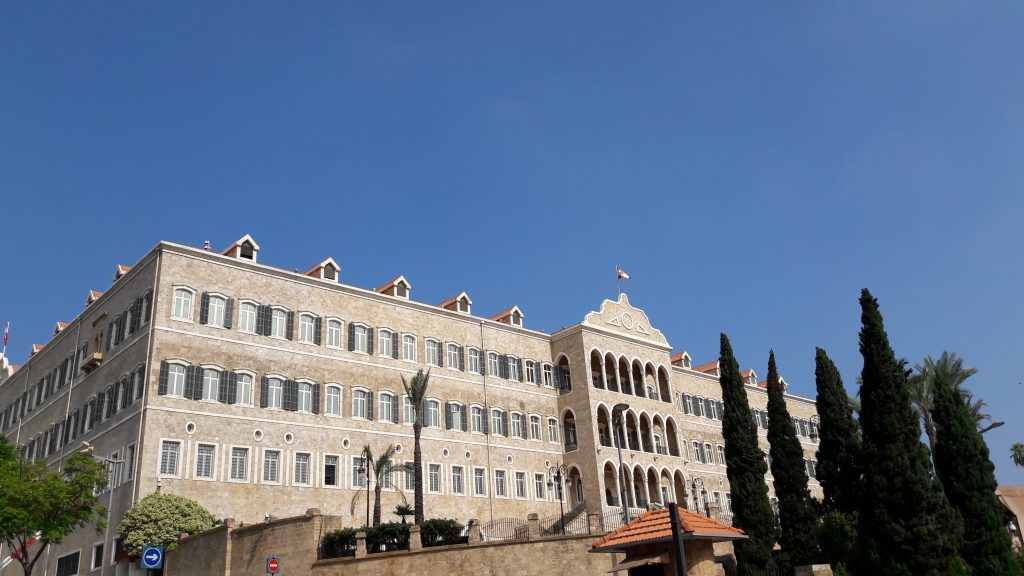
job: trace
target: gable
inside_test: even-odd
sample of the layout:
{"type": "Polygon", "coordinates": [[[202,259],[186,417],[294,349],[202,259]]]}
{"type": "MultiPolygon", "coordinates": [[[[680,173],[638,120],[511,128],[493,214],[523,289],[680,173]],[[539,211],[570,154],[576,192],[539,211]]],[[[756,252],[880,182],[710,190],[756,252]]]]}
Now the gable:
{"type": "Polygon", "coordinates": [[[663,345],[669,344],[661,332],[650,325],[649,319],[643,310],[633,307],[629,302],[626,293],[621,293],[617,301],[607,299],[603,301],[599,311],[588,313],[584,319],[583,324],[584,325],[620,333],[636,338],[647,340],[663,345]]]}

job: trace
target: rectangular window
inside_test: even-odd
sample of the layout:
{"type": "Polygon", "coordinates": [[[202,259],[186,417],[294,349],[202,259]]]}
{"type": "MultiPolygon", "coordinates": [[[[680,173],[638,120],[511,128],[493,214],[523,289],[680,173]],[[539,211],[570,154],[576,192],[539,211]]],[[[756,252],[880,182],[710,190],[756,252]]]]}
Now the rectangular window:
{"type": "Polygon", "coordinates": [[[168,366],[167,394],[175,396],[183,396],[185,387],[185,369],[182,365],[172,364],[168,366]]]}
{"type": "Polygon", "coordinates": [[[538,499],[545,499],[546,497],[545,487],[546,479],[544,474],[537,473],[539,474],[535,474],[534,482],[535,486],[535,494],[538,499]]]}
{"type": "Polygon", "coordinates": [[[103,564],[104,552],[104,543],[94,544],[93,550],[93,554],[91,563],[91,567],[93,570],[97,569],[102,568],[103,564]]]}
{"type": "Polygon", "coordinates": [[[324,456],[324,486],[339,486],[338,477],[338,456],[324,456]]]}
{"type": "Polygon", "coordinates": [[[498,357],[497,353],[489,352],[488,355],[488,374],[496,377],[499,373],[499,366],[498,357]]]}
{"type": "Polygon", "coordinates": [[[352,488],[362,488],[365,484],[367,471],[363,457],[354,457],[352,461],[352,488]]]}
{"type": "Polygon", "coordinates": [[[312,412],[313,406],[313,395],[314,385],[307,383],[298,383],[298,397],[297,410],[304,412],[312,412]]]}
{"type": "Polygon", "coordinates": [[[455,404],[450,404],[451,418],[451,429],[466,431],[462,427],[464,423],[463,417],[464,415],[463,411],[465,408],[461,405],[455,404]]]}
{"type": "Polygon", "coordinates": [[[511,416],[512,437],[526,438],[525,423],[525,417],[521,414],[516,413],[511,416]]]}
{"type": "Polygon", "coordinates": [[[379,337],[379,354],[386,357],[394,357],[394,333],[388,330],[381,330],[379,337]]]}
{"type": "Polygon", "coordinates": [[[239,318],[239,331],[244,332],[256,332],[256,328],[257,308],[255,304],[249,303],[242,303],[240,307],[239,318]]]}
{"type": "Polygon", "coordinates": [[[174,292],[173,317],[180,320],[191,320],[192,308],[193,294],[190,290],[178,288],[174,292]]]}
{"type": "Polygon", "coordinates": [[[700,443],[695,441],[692,445],[694,460],[699,463],[703,463],[702,447],[700,443]]]}
{"type": "Polygon", "coordinates": [[[211,369],[204,369],[203,372],[202,395],[202,400],[217,401],[218,399],[218,395],[220,379],[220,375],[219,371],[211,369]]]}
{"type": "Polygon", "coordinates": [[[274,378],[268,378],[268,397],[267,406],[271,408],[282,408],[283,388],[283,383],[280,379],[274,378]]]}
{"type": "Polygon", "coordinates": [[[527,498],[526,472],[515,472],[515,480],[516,498],[527,498]]]}
{"type": "Polygon", "coordinates": [[[495,496],[500,497],[504,497],[507,495],[506,482],[506,472],[503,470],[494,470],[495,476],[494,475],[495,484],[495,496]]]}
{"type": "Polygon", "coordinates": [[[232,450],[230,474],[230,479],[243,481],[247,480],[247,475],[249,451],[248,448],[233,447],[232,450]]]}
{"type": "Polygon", "coordinates": [[[389,394],[385,394],[381,393],[379,397],[379,412],[378,419],[384,421],[390,422],[394,421],[393,406],[392,402],[393,396],[389,394]]]}
{"type": "Polygon", "coordinates": [[[428,468],[428,488],[430,492],[437,493],[441,491],[440,479],[441,473],[441,466],[438,464],[430,464],[428,468]]]}
{"type": "Polygon", "coordinates": [[[247,374],[237,374],[236,379],[236,403],[241,404],[252,404],[252,399],[253,377],[247,374]]]}
{"type": "Polygon", "coordinates": [[[134,477],[134,472],[136,449],[135,444],[128,446],[126,457],[126,465],[125,474],[126,480],[130,480],[134,477]]]}
{"type": "Polygon", "coordinates": [[[403,402],[404,422],[410,424],[415,423],[415,413],[413,404],[411,400],[408,396],[403,397],[403,402]]]}
{"type": "Polygon", "coordinates": [[[507,368],[508,378],[512,380],[520,380],[519,367],[519,362],[517,358],[509,357],[507,359],[507,368]]]}
{"type": "Polygon", "coordinates": [[[558,424],[557,420],[551,417],[548,421],[548,440],[551,442],[559,442],[558,424]]]}
{"type": "Polygon", "coordinates": [[[476,373],[478,374],[482,373],[481,354],[478,349],[469,349],[469,372],[476,373]]]}
{"type": "Polygon", "coordinates": [[[531,383],[537,383],[536,372],[536,364],[532,361],[527,361],[525,365],[526,376],[526,380],[531,383]]]}
{"type": "Polygon", "coordinates": [[[310,485],[310,454],[306,453],[300,453],[295,455],[294,468],[294,483],[298,485],[310,485]]]}
{"type": "Polygon", "coordinates": [[[720,445],[717,446],[717,451],[719,462],[721,465],[725,465],[726,461],[725,459],[724,446],[720,445]]]}
{"type": "Polygon", "coordinates": [[[330,415],[340,416],[341,390],[337,387],[331,386],[326,389],[325,400],[325,414],[330,415]]]}
{"type": "Polygon", "coordinates": [[[352,332],[355,341],[350,346],[354,351],[368,353],[369,349],[368,345],[369,329],[365,326],[357,325],[353,328],[352,332]]]}
{"type": "Polygon", "coordinates": [[[496,409],[492,411],[491,433],[498,435],[506,435],[506,431],[503,430],[504,412],[500,410],[496,409]]]}
{"type": "Polygon", "coordinates": [[[225,299],[221,297],[211,296],[208,302],[208,310],[207,323],[216,326],[223,326],[224,324],[226,303],[225,299]]]}
{"type": "Polygon", "coordinates": [[[404,488],[407,492],[415,489],[415,475],[414,471],[410,469],[406,471],[405,476],[405,488],[404,488]]]}
{"type": "Polygon", "coordinates": [[[543,375],[544,385],[547,387],[554,388],[553,373],[553,367],[549,364],[544,364],[543,367],[543,375]]]}
{"type": "Polygon", "coordinates": [[[403,359],[409,361],[416,361],[417,357],[416,350],[416,338],[412,335],[407,334],[403,336],[403,359]]]}
{"type": "Polygon", "coordinates": [[[196,457],[196,469],[195,474],[196,478],[212,479],[213,477],[215,446],[206,444],[199,444],[197,448],[196,457]]]}
{"type": "Polygon", "coordinates": [[[161,444],[160,475],[178,476],[178,463],[181,443],[177,441],[163,441],[161,444]]]}
{"type": "Polygon", "coordinates": [[[279,482],[280,459],[280,452],[268,450],[264,453],[263,476],[263,481],[275,483],[279,482]]]}
{"type": "Polygon", "coordinates": [[[532,439],[541,439],[541,431],[540,418],[537,416],[530,416],[531,436],[532,439]]]}
{"type": "Polygon", "coordinates": [[[299,342],[314,343],[314,332],[315,324],[313,316],[306,314],[300,315],[299,326],[299,342]]]}
{"type": "Polygon", "coordinates": [[[474,468],[474,495],[479,496],[486,496],[486,487],[485,470],[482,468],[474,468]]]}
{"type": "Polygon", "coordinates": [[[460,349],[458,345],[454,344],[447,344],[447,357],[448,367],[451,369],[460,369],[459,354],[460,349]]]}
{"type": "Polygon", "coordinates": [[[464,494],[463,466],[452,466],[452,477],[451,481],[453,494],[464,494]]]}
{"type": "Polygon", "coordinates": [[[440,366],[440,345],[437,341],[431,340],[427,340],[425,346],[425,364],[432,366],[440,366]]]}
{"type": "Polygon", "coordinates": [[[288,312],[282,309],[273,309],[271,317],[271,331],[270,336],[284,338],[286,337],[287,318],[288,312]]]}
{"type": "Polygon", "coordinates": [[[77,576],[79,572],[80,556],[80,552],[74,552],[74,553],[61,557],[57,560],[56,576],[77,576]]]}
{"type": "Polygon", "coordinates": [[[353,399],[352,416],[354,417],[367,418],[367,412],[368,392],[361,390],[355,390],[353,393],[353,399]]]}
{"type": "Polygon", "coordinates": [[[472,432],[483,433],[483,428],[485,415],[484,414],[484,408],[475,406],[471,408],[472,432]]]}
{"type": "Polygon", "coordinates": [[[429,400],[425,402],[424,426],[433,427],[440,427],[440,418],[439,414],[440,410],[440,405],[438,401],[433,400],[429,400]]]}
{"type": "Polygon", "coordinates": [[[327,327],[327,346],[339,348],[342,346],[342,322],[335,320],[329,320],[327,327]]]}

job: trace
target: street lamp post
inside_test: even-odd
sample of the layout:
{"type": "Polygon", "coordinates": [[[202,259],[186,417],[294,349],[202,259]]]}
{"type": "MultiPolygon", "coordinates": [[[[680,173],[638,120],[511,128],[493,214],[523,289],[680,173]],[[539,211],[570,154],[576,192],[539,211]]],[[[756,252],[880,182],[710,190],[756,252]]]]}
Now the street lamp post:
{"type": "Polygon", "coordinates": [[[624,466],[621,449],[622,439],[620,436],[620,426],[623,414],[625,410],[629,409],[629,405],[625,403],[619,403],[614,406],[612,411],[613,423],[619,466],[619,478],[620,496],[624,522],[628,523],[630,520],[627,502],[627,494],[625,484],[624,466]]]}
{"type": "Polygon", "coordinates": [[[564,516],[563,495],[562,482],[567,471],[567,468],[564,462],[549,468],[549,473],[553,479],[548,481],[549,489],[553,486],[558,495],[560,507],[560,522],[563,536],[565,533],[564,516]]]}
{"type": "Polygon", "coordinates": [[[1005,421],[996,421],[985,427],[980,429],[979,433],[983,434],[988,431],[1005,425],[1005,421]]]}
{"type": "Polygon", "coordinates": [[[366,520],[364,526],[369,528],[369,486],[370,488],[369,475],[368,460],[366,456],[366,450],[362,452],[360,464],[358,471],[360,474],[364,475],[364,482],[366,485],[366,520]]]}

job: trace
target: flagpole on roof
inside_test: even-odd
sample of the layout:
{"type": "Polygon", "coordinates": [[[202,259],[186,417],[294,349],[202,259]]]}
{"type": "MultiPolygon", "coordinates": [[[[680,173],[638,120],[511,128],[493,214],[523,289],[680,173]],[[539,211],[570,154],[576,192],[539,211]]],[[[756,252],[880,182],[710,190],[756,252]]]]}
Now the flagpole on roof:
{"type": "Polygon", "coordinates": [[[1,353],[0,351],[0,356],[6,357],[6,351],[8,340],[9,331],[10,325],[10,321],[7,321],[4,332],[3,339],[3,349],[1,353]]]}

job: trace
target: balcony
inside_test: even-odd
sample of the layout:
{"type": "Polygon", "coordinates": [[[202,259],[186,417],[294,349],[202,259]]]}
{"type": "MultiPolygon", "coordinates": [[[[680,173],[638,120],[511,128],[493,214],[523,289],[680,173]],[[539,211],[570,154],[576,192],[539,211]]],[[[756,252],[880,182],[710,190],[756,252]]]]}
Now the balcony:
{"type": "Polygon", "coordinates": [[[100,352],[94,352],[86,357],[82,364],[81,368],[84,372],[89,373],[99,367],[103,360],[103,354],[100,352]]]}

